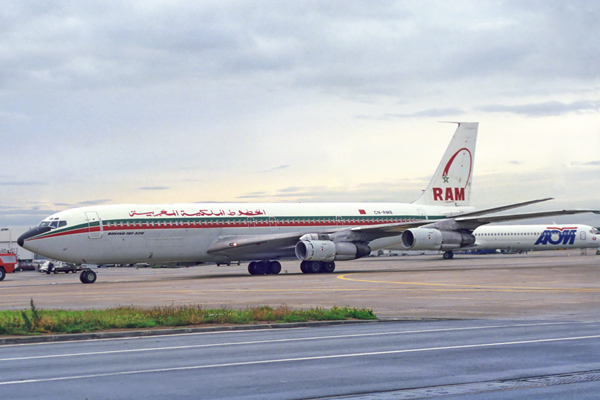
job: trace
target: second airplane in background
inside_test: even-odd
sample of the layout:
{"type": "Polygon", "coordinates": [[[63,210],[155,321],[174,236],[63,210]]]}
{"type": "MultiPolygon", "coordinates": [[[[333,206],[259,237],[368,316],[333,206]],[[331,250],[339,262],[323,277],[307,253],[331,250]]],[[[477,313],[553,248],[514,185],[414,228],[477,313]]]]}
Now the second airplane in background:
{"type": "MultiPolygon", "coordinates": [[[[472,250],[534,250],[573,249],[600,248],[600,232],[597,228],[587,225],[576,224],[564,225],[506,225],[480,226],[472,232],[474,243],[451,249],[445,249],[444,258],[453,258],[453,251],[472,250]]],[[[436,231],[427,231],[428,227],[422,227],[423,232],[427,233],[428,240],[417,242],[413,233],[409,230],[402,234],[403,244],[391,250],[444,250],[436,231]]]]}

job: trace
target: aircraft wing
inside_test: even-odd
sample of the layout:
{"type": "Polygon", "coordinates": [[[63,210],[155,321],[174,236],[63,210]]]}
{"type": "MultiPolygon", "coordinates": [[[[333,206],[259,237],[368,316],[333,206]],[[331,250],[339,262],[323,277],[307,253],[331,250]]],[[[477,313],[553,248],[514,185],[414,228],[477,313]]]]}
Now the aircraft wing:
{"type": "Polygon", "coordinates": [[[207,253],[211,254],[215,253],[231,255],[241,252],[245,253],[254,249],[259,252],[266,248],[294,246],[298,240],[304,233],[298,232],[287,232],[289,233],[258,235],[243,235],[225,236],[220,238],[216,241],[207,249],[207,253]]]}
{"type": "Polygon", "coordinates": [[[553,198],[540,199],[498,207],[480,210],[462,214],[435,221],[429,220],[424,220],[402,223],[394,223],[382,225],[357,227],[351,228],[351,232],[367,234],[372,238],[397,235],[408,229],[426,226],[432,228],[443,230],[473,230],[482,225],[493,223],[554,216],[579,214],[582,213],[591,213],[600,214],[600,210],[584,209],[557,210],[504,215],[487,215],[550,200],[553,198]]]}
{"type": "MultiPolygon", "coordinates": [[[[551,200],[554,198],[544,198],[492,208],[480,210],[468,213],[464,213],[439,220],[419,220],[410,222],[383,224],[385,225],[365,226],[355,227],[351,228],[351,232],[367,234],[376,237],[380,237],[397,235],[408,229],[426,226],[441,229],[447,229],[451,230],[462,229],[470,229],[456,227],[456,223],[459,219],[467,221],[467,218],[472,218],[473,223],[477,223],[475,217],[482,216],[489,214],[508,210],[551,200]]],[[[503,221],[507,221],[512,219],[504,219],[503,221]]],[[[491,222],[480,223],[480,225],[491,222]]],[[[519,220],[524,218],[515,218],[519,220]]],[[[560,215],[558,214],[549,214],[552,215],[560,215]]],[[[536,218],[534,216],[529,218],[536,218]]]]}
{"type": "Polygon", "coordinates": [[[460,214],[457,218],[460,217],[471,217],[490,214],[509,210],[543,202],[555,199],[553,198],[542,198],[544,199],[539,199],[523,202],[497,207],[479,210],[467,213],[460,214]]]}
{"type": "Polygon", "coordinates": [[[379,238],[399,235],[411,228],[427,227],[442,230],[473,230],[482,225],[492,223],[544,217],[585,213],[593,213],[600,214],[600,210],[581,209],[546,211],[506,215],[500,215],[490,216],[489,214],[550,200],[549,198],[520,203],[462,214],[439,220],[419,220],[408,222],[386,224],[370,226],[342,226],[333,228],[319,229],[309,232],[291,232],[257,235],[238,235],[224,236],[219,238],[208,247],[207,253],[233,259],[243,256],[247,257],[268,258],[295,257],[294,248],[301,237],[308,233],[323,234],[330,240],[355,242],[367,242],[379,238]]]}
{"type": "MultiPolygon", "coordinates": [[[[431,220],[418,220],[415,221],[396,223],[383,224],[371,226],[359,226],[350,228],[350,231],[356,233],[362,233],[372,235],[377,237],[381,237],[397,235],[408,229],[421,227],[426,225],[430,225],[435,221],[431,220]]],[[[444,219],[442,220],[434,220],[437,221],[445,221],[449,219],[444,219]]]]}
{"type": "MultiPolygon", "coordinates": [[[[207,254],[212,254],[235,258],[242,255],[256,255],[257,258],[266,257],[270,254],[284,255],[294,256],[294,247],[299,240],[307,232],[286,232],[284,233],[258,235],[239,235],[225,236],[221,237],[211,244],[207,250],[207,254]]],[[[319,233],[323,234],[332,233],[346,228],[341,227],[332,229],[320,230],[315,230],[314,233],[319,233]]]]}
{"type": "Polygon", "coordinates": [[[480,226],[491,223],[504,222],[527,219],[566,215],[571,215],[583,213],[589,213],[600,214],[600,210],[584,209],[572,209],[568,210],[562,210],[546,211],[526,213],[508,215],[486,216],[481,216],[465,217],[461,216],[456,218],[455,222],[459,225],[459,229],[468,229],[473,230],[480,226]]]}

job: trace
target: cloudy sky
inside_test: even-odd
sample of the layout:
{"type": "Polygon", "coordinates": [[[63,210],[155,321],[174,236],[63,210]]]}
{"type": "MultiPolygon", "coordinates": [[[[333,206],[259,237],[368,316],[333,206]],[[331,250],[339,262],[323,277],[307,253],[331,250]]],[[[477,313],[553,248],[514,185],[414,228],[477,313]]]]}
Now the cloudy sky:
{"type": "MultiPolygon", "coordinates": [[[[0,2],[0,130],[1,134],[0,217],[1,226],[33,225],[54,211],[84,205],[153,202],[300,202],[362,201],[411,202],[424,190],[456,127],[437,121],[478,121],[480,125],[472,195],[473,206],[488,207],[549,196],[557,198],[540,209],[600,207],[600,4],[588,1],[251,1],[57,1],[0,2]]],[[[588,218],[599,226],[600,218],[588,218]]]]}

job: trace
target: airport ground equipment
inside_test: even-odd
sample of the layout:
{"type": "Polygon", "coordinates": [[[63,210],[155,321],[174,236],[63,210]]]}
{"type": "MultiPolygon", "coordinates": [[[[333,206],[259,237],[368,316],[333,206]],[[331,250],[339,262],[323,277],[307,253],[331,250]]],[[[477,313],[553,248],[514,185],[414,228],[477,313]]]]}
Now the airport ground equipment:
{"type": "Polygon", "coordinates": [[[14,272],[15,268],[18,263],[16,255],[11,253],[0,253],[0,281],[4,280],[6,274],[14,272]]]}

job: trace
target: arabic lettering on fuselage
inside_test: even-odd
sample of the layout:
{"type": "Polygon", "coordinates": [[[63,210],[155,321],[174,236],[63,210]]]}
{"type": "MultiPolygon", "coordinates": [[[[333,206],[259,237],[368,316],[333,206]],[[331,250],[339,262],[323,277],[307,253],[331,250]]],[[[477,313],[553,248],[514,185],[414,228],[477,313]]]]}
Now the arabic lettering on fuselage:
{"type": "Polygon", "coordinates": [[[174,217],[178,216],[185,217],[214,216],[254,216],[266,215],[266,211],[258,209],[253,211],[246,209],[245,211],[241,210],[236,211],[229,209],[227,212],[223,210],[213,210],[203,209],[196,212],[187,212],[184,210],[179,211],[173,210],[169,211],[163,210],[159,212],[151,211],[146,212],[130,211],[129,213],[130,217],[137,217],[141,216],[146,217],[174,217]]]}

